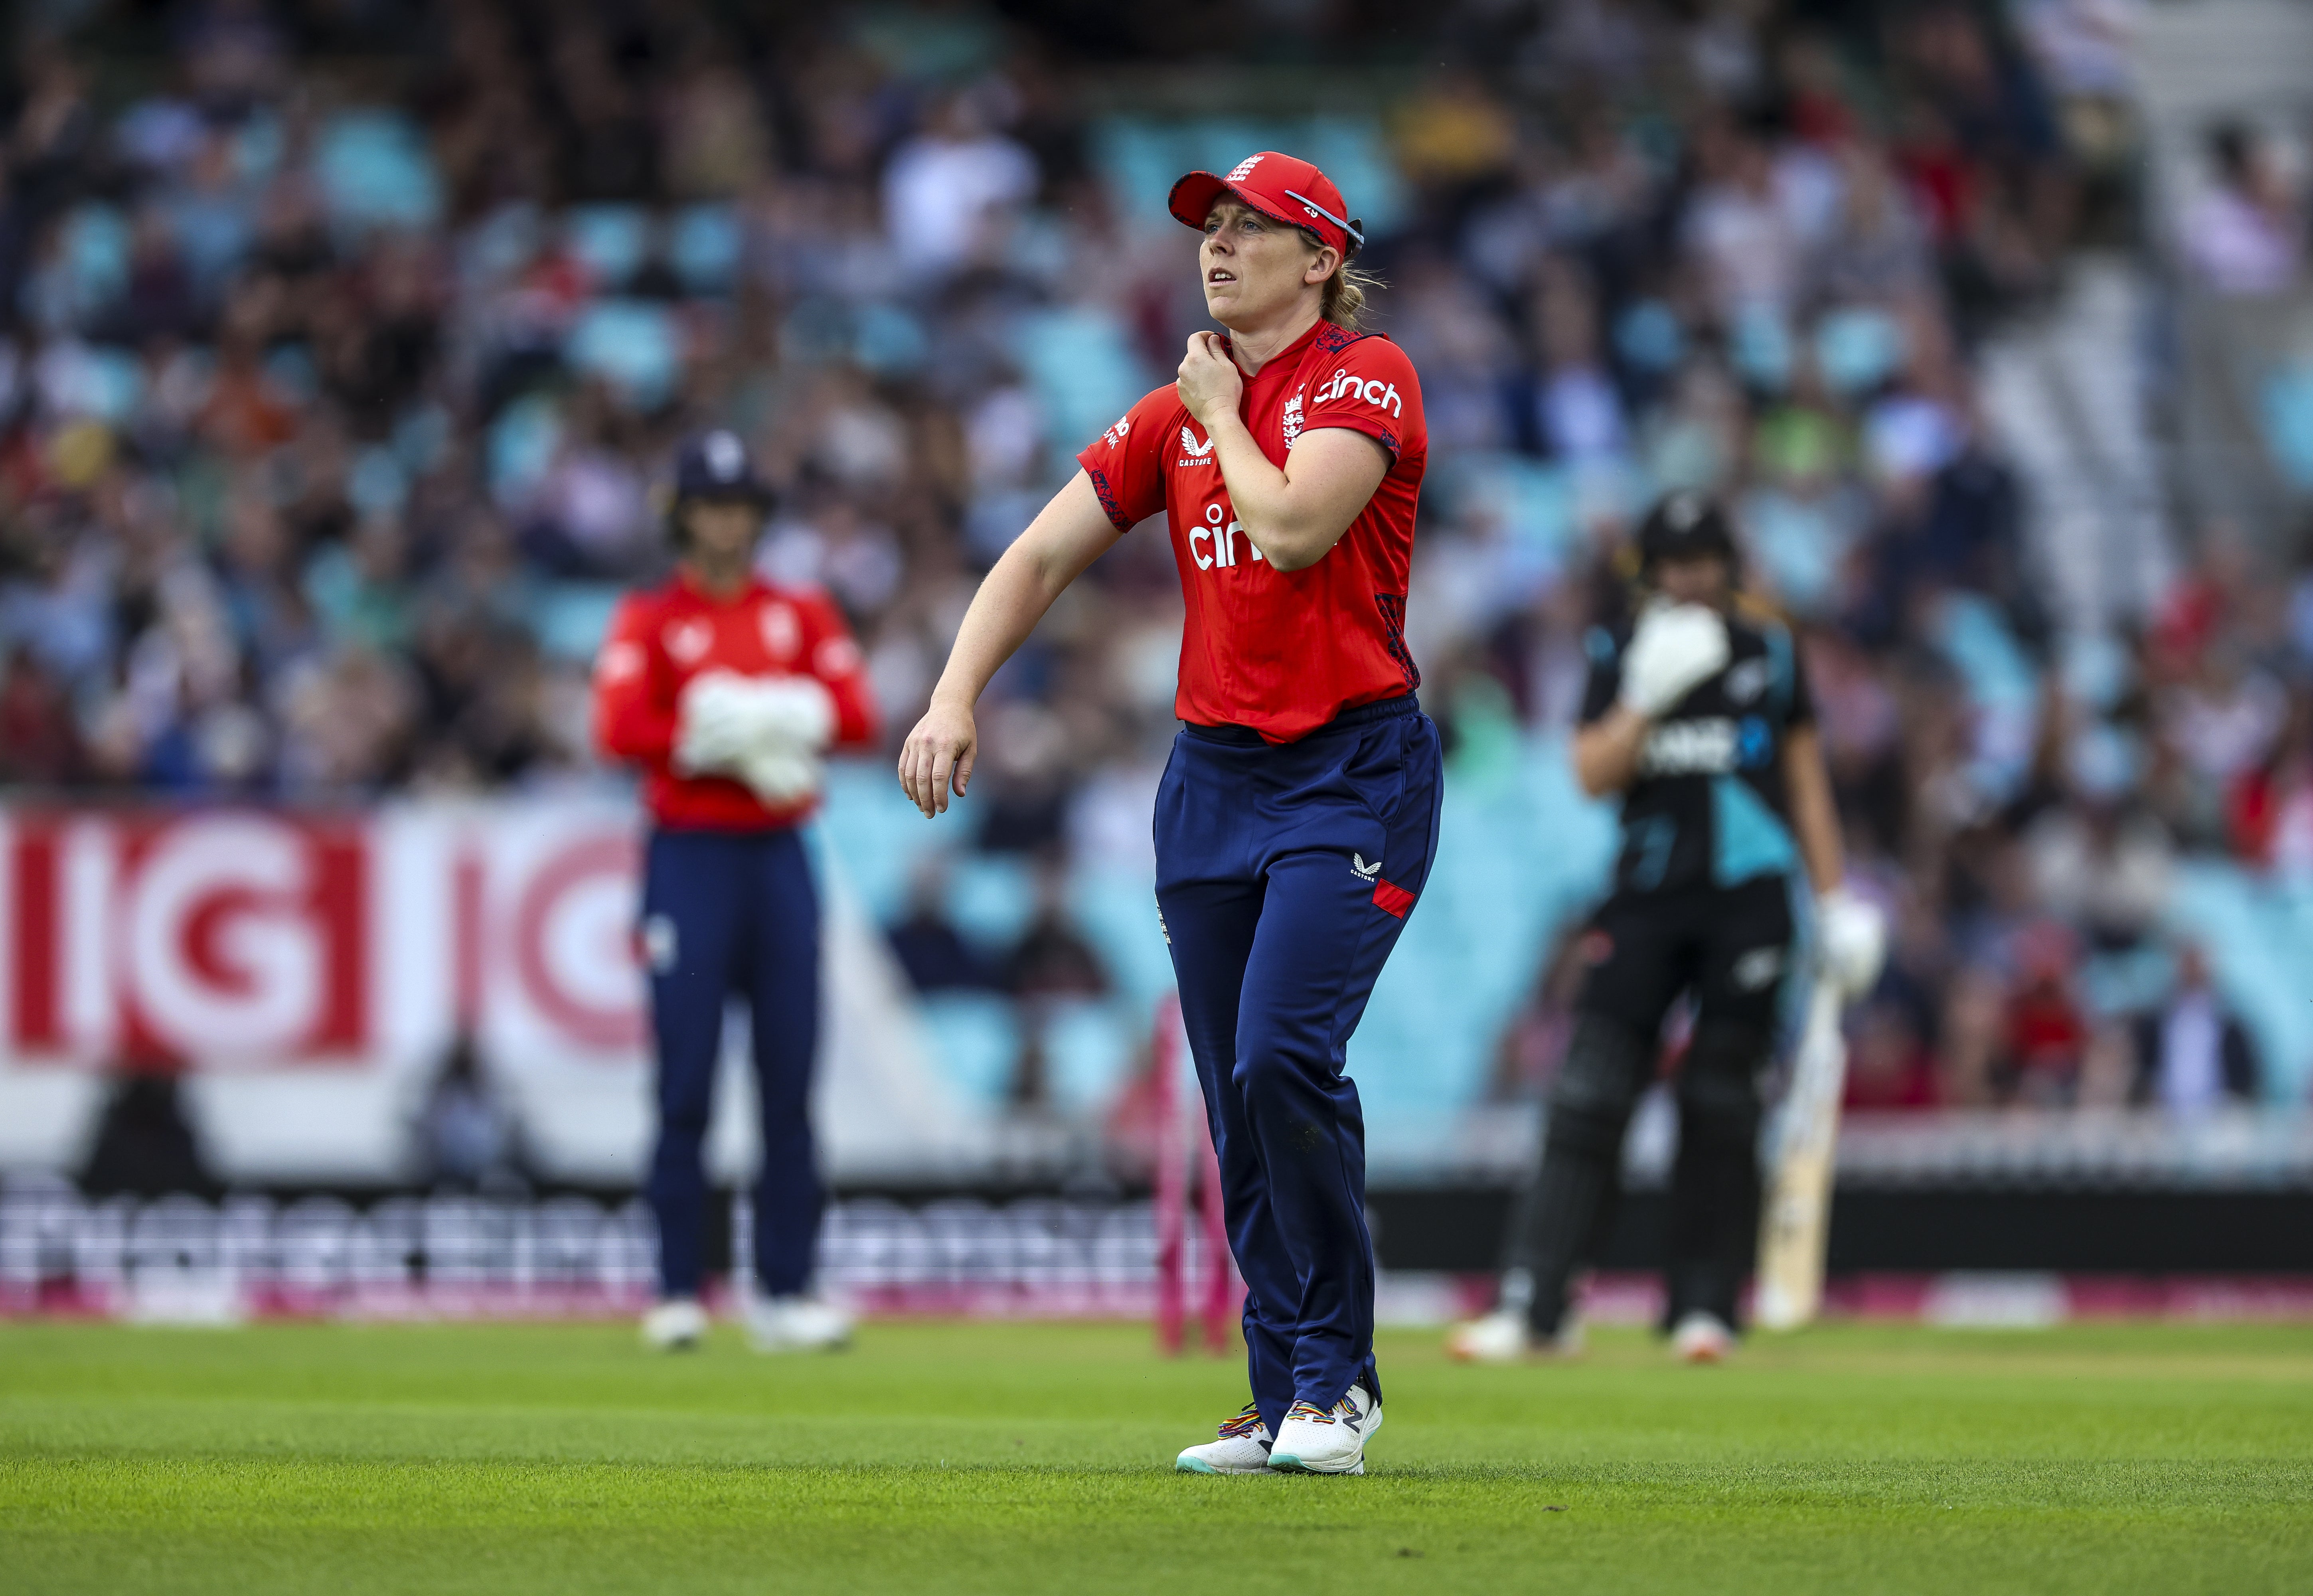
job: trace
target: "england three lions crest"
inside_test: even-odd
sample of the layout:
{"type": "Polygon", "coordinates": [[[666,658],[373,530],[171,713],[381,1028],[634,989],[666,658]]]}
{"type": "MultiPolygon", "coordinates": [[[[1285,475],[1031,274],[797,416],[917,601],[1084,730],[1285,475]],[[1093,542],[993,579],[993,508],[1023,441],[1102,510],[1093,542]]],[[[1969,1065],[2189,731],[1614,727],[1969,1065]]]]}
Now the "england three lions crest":
{"type": "Polygon", "coordinates": [[[1288,449],[1295,444],[1303,428],[1303,410],[1304,394],[1297,392],[1284,404],[1281,419],[1283,439],[1288,449]]]}

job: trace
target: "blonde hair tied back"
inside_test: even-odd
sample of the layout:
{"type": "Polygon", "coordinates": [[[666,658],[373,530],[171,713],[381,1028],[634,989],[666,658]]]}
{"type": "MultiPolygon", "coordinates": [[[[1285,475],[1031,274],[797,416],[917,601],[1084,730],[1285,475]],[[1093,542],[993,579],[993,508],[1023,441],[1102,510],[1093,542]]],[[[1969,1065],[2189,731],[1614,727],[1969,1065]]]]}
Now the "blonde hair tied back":
{"type": "MultiPolygon", "coordinates": [[[[1350,331],[1360,331],[1370,292],[1386,286],[1379,276],[1351,265],[1346,255],[1323,286],[1320,313],[1323,319],[1350,331]]],[[[1312,251],[1330,247],[1312,230],[1305,227],[1298,230],[1312,251]]]]}

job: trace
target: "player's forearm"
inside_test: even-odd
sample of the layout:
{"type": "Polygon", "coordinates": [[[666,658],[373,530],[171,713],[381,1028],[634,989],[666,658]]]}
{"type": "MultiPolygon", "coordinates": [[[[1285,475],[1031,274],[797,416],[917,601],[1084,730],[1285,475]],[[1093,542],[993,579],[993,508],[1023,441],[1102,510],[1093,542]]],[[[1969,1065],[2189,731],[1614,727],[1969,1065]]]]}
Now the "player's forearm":
{"type": "Polygon", "coordinates": [[[1006,552],[983,581],[969,606],[933,696],[934,700],[954,701],[967,707],[974,704],[998,670],[1026,640],[1065,583],[1054,586],[1032,554],[1024,551],[1025,537],[1006,552]]]}
{"type": "Polygon", "coordinates": [[[1355,516],[1342,519],[1333,505],[1317,502],[1315,492],[1298,493],[1287,471],[1271,463],[1241,419],[1234,412],[1224,415],[1208,429],[1237,521],[1261,556],[1280,572],[1293,572],[1315,564],[1338,542],[1355,516]]]}
{"type": "Polygon", "coordinates": [[[932,698],[971,707],[999,668],[1026,639],[1057,597],[1116,536],[1086,477],[1080,472],[1006,551],[982,583],[969,607],[932,698]]]}
{"type": "Polygon", "coordinates": [[[1629,705],[1617,705],[1601,719],[1578,729],[1572,754],[1578,780],[1587,794],[1595,798],[1625,790],[1635,779],[1646,738],[1653,725],[1651,719],[1629,705]]]}
{"type": "Polygon", "coordinates": [[[1844,876],[1843,851],[1835,806],[1817,738],[1811,728],[1793,727],[1785,743],[1785,776],[1796,839],[1812,886],[1820,895],[1841,885],[1844,876]]]}
{"type": "Polygon", "coordinates": [[[1811,885],[1817,894],[1827,893],[1839,886],[1844,879],[1843,851],[1835,823],[1826,807],[1823,810],[1800,809],[1796,812],[1799,847],[1811,885]]]}

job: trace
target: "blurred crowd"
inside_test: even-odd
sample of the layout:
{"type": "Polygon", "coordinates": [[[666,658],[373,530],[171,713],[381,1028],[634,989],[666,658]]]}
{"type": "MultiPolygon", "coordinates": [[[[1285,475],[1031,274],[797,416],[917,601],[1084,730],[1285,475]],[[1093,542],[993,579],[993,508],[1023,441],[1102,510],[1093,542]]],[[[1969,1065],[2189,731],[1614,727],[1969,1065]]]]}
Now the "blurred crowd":
{"type": "MultiPolygon", "coordinates": [[[[184,2],[48,7],[71,25],[19,32],[0,140],[0,780],[44,789],[310,798],[599,780],[583,737],[590,654],[617,590],[663,570],[661,478],[677,436],[714,421],[752,439],[782,494],[761,556],[775,578],[827,586],[859,630],[894,740],[911,724],[976,579],[1116,409],[1169,374],[1200,313],[1187,229],[1130,207],[1108,152],[1119,60],[1273,118],[1367,116],[1394,200],[1363,261],[1386,279],[1376,318],[1421,371],[1434,447],[1408,632],[1463,772],[1567,726],[1579,698],[1583,633],[1628,603],[1626,533],[1654,492],[1698,484],[1736,507],[1752,594],[1800,626],[1856,869],[1898,925],[1890,974],[1858,1021],[1854,1096],[1869,1106],[2159,1101],[2185,1112],[2260,1090],[2260,1060],[2162,910],[2180,856],[2210,851],[2281,876],[2313,877],[2313,581],[2238,532],[2191,528],[2160,603],[2092,638],[2065,631],[2031,558],[2030,504],[1978,401],[1979,351],[2054,295],[2081,250],[2159,248],[2139,209],[2123,102],[2064,47],[2072,4],[1833,8],[1753,0],[1576,0],[1446,8],[1412,73],[1400,39],[1350,4],[1196,7],[1197,37],[1121,14],[1041,29],[964,0],[788,14],[706,4],[184,2]]],[[[972,845],[1027,857],[1046,884],[1026,943],[991,952],[957,937],[929,886],[911,897],[896,941],[919,982],[1050,993],[1104,990],[1102,967],[1051,886],[1089,851],[1147,845],[1127,797],[1167,740],[1180,601],[1162,539],[1133,535],[1077,586],[990,692],[972,845]]],[[[2210,184],[2180,258],[2228,292],[2287,287],[2303,269],[2296,181],[2255,137],[2233,128],[2212,137],[2210,184]]],[[[1554,957],[1504,1037],[1495,1089],[1530,1093],[1551,1067],[1567,974],[1554,957]]]]}

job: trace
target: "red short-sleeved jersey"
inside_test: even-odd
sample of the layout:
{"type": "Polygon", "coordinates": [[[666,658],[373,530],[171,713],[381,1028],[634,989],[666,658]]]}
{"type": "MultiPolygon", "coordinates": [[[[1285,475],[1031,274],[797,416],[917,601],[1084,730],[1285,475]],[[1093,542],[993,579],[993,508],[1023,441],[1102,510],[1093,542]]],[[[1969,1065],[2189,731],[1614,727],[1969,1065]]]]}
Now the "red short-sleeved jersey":
{"type": "Polygon", "coordinates": [[[645,807],[662,826],[731,831],[766,829],[796,824],[809,816],[817,800],[773,809],[736,779],[719,775],[685,776],[672,769],[681,692],[694,676],[717,668],[745,675],[811,675],[827,686],[835,705],[837,745],[869,745],[876,736],[876,719],[859,649],[839,610],[822,595],[752,582],[733,598],[716,598],[680,575],[659,587],[627,595],[614,615],[595,666],[594,735],[606,755],[642,767],[645,807]]]}
{"type": "Polygon", "coordinates": [[[1299,739],[1349,708],[1412,692],[1420,680],[1403,635],[1418,492],[1426,464],[1427,437],[1418,380],[1404,353],[1382,335],[1359,335],[1324,322],[1245,380],[1239,413],[1265,454],[1281,468],[1295,440],[1306,431],[1343,427],[1377,439],[1393,461],[1374,497],[1331,551],[1306,569],[1280,574],[1254,550],[1236,520],[1214,449],[1170,384],[1149,393],[1078,457],[1113,522],[1121,530],[1165,508],[1187,605],[1175,713],[1192,724],[1248,726],[1274,744],[1299,739]]]}

